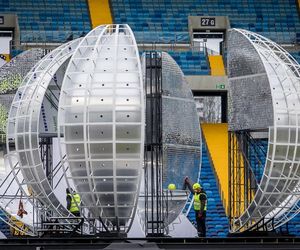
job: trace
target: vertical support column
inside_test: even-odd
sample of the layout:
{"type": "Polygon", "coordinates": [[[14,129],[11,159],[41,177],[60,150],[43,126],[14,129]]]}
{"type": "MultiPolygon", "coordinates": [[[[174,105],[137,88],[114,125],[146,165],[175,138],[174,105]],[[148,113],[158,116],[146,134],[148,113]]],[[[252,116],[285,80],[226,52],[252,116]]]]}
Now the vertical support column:
{"type": "Polygon", "coordinates": [[[229,172],[230,176],[229,187],[229,203],[230,203],[229,207],[230,211],[229,210],[230,218],[229,217],[230,222],[231,230],[234,230],[237,225],[234,223],[235,219],[239,218],[239,217],[243,211],[243,196],[246,197],[243,194],[244,189],[243,186],[245,182],[241,180],[244,175],[244,169],[243,165],[241,161],[241,155],[239,151],[239,139],[240,135],[236,132],[229,132],[229,172]]]}
{"type": "Polygon", "coordinates": [[[235,166],[234,161],[235,163],[235,154],[234,139],[233,132],[229,131],[228,136],[229,143],[228,141],[229,148],[228,150],[229,158],[228,156],[229,164],[229,187],[228,191],[229,190],[228,194],[229,194],[228,200],[229,200],[229,208],[228,215],[229,213],[230,230],[233,230],[234,226],[233,222],[235,217],[236,217],[235,210],[236,212],[235,199],[235,179],[236,175],[235,166]]]}
{"type": "Polygon", "coordinates": [[[162,186],[162,171],[163,167],[162,150],[162,66],[161,55],[160,53],[151,51],[146,53],[146,71],[145,82],[146,104],[146,117],[145,156],[145,227],[146,236],[159,236],[164,234],[164,217],[165,205],[162,186]]]}
{"type": "Polygon", "coordinates": [[[52,137],[50,136],[42,136],[40,139],[40,145],[41,159],[43,163],[44,169],[48,180],[51,186],[52,188],[53,186],[53,177],[52,150],[51,145],[52,147],[52,137]]]}

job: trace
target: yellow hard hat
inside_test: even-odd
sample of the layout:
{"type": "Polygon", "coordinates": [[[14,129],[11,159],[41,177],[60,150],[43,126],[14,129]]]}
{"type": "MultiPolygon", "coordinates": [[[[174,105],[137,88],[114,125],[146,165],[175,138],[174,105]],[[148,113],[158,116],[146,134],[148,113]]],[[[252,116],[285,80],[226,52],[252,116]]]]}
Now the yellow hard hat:
{"type": "Polygon", "coordinates": [[[168,190],[176,190],[176,185],[172,183],[168,185],[168,190]]]}
{"type": "Polygon", "coordinates": [[[194,183],[193,185],[193,189],[201,188],[201,185],[198,183],[194,183]]]}

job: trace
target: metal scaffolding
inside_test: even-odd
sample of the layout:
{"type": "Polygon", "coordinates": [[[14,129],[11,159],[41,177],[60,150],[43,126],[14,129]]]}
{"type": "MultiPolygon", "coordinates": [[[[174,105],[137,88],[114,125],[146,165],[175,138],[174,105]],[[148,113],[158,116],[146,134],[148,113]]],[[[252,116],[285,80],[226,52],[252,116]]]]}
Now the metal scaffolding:
{"type": "Polygon", "coordinates": [[[163,158],[162,139],[162,60],[160,52],[150,51],[145,54],[146,65],[145,80],[146,106],[146,118],[145,155],[145,230],[146,236],[154,236],[163,235],[165,226],[164,219],[165,213],[163,212],[168,210],[164,207],[168,204],[164,202],[162,183],[163,158]]]}
{"type": "MultiPolygon", "coordinates": [[[[253,138],[250,131],[245,130],[241,131],[229,132],[229,204],[229,215],[231,229],[235,229],[235,219],[241,216],[253,200],[258,188],[264,168],[266,153],[265,149],[261,142],[261,139],[257,139],[253,138]]],[[[247,227],[251,230],[265,227],[266,222],[262,220],[263,223],[258,223],[252,228],[253,224],[250,220],[247,227]]]]}

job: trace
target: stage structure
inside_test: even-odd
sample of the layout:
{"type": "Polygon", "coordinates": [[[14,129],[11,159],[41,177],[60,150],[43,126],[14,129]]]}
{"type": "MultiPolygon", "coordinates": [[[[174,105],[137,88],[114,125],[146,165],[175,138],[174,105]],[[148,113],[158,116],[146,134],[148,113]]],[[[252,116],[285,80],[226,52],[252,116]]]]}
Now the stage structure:
{"type": "MultiPolygon", "coordinates": [[[[59,72],[64,71],[63,67],[68,61],[78,44],[80,40],[75,40],[61,46],[50,53],[37,63],[26,76],[18,89],[10,109],[8,120],[7,133],[7,142],[8,160],[12,170],[15,180],[19,185],[21,195],[25,198],[27,197],[30,202],[27,207],[31,216],[27,216],[19,220],[26,224],[28,228],[33,229],[33,224],[38,222],[40,215],[45,217],[50,215],[67,217],[72,216],[62,204],[49,181],[45,170],[41,155],[40,141],[43,136],[40,132],[43,128],[40,122],[41,118],[41,110],[42,104],[46,99],[51,102],[58,100],[58,92],[50,89],[49,86],[55,86],[53,79],[54,75],[59,72]],[[34,218],[33,209],[41,213],[34,218]],[[39,202],[39,204],[32,200],[34,196],[39,202]]],[[[9,208],[10,211],[17,210],[15,205],[12,209],[8,203],[3,209],[9,208]]]]}
{"type": "Polygon", "coordinates": [[[229,33],[228,42],[228,68],[230,103],[230,116],[229,120],[230,140],[230,172],[230,208],[231,232],[236,233],[251,230],[272,230],[284,224],[300,212],[299,202],[300,172],[299,166],[300,154],[300,66],[283,48],[268,39],[249,31],[236,29],[231,29],[229,33]],[[251,163],[247,153],[251,147],[255,150],[265,148],[260,145],[256,146],[252,143],[262,138],[268,139],[267,151],[259,154],[265,155],[265,164],[261,167],[263,171],[260,182],[256,182],[259,177],[252,170],[248,171],[251,163]]]}
{"type": "Polygon", "coordinates": [[[192,93],[180,68],[173,58],[166,52],[149,51],[142,55],[142,66],[145,78],[145,90],[147,99],[146,104],[146,129],[145,152],[145,184],[142,183],[142,194],[140,199],[138,209],[147,236],[160,236],[168,233],[168,225],[172,223],[180,213],[185,205],[187,198],[189,192],[182,190],[184,176],[189,176],[196,179],[193,173],[200,173],[201,145],[201,138],[200,127],[195,104],[192,93]],[[169,183],[174,183],[178,189],[173,191],[166,190],[169,183]]]}
{"type": "Polygon", "coordinates": [[[59,104],[59,132],[65,135],[60,144],[66,148],[66,159],[62,159],[66,166],[70,168],[71,175],[67,178],[72,180],[77,191],[82,197],[81,208],[87,208],[90,213],[89,217],[94,219],[101,218],[104,226],[108,231],[127,232],[130,227],[135,213],[139,192],[139,188],[144,156],[144,133],[145,119],[143,81],[138,49],[132,32],[128,25],[112,25],[108,26],[100,26],[89,33],[78,46],[68,66],[62,86],[59,104]]]}
{"type": "MultiPolygon", "coordinates": [[[[131,226],[136,212],[144,163],[145,131],[145,113],[149,111],[145,106],[143,75],[139,54],[133,33],[128,25],[104,25],[96,28],[84,37],[62,45],[48,54],[31,69],[18,89],[10,109],[7,132],[7,157],[11,170],[6,176],[1,173],[1,191],[0,204],[5,216],[1,218],[10,226],[24,234],[36,235],[48,229],[41,228],[41,223],[58,219],[67,230],[75,230],[74,217],[66,208],[66,187],[71,188],[80,194],[82,201],[79,205],[85,222],[84,233],[91,234],[104,231],[108,233],[127,233],[131,226]],[[25,207],[27,214],[19,215],[21,206],[25,207]],[[60,152],[60,162],[57,158],[57,146],[60,152]]],[[[186,202],[186,192],[178,190],[171,193],[165,189],[170,181],[180,188],[183,176],[199,171],[200,163],[200,133],[195,104],[179,67],[169,55],[163,52],[160,56],[160,105],[156,106],[160,116],[159,120],[152,120],[151,125],[160,127],[156,136],[161,141],[159,153],[160,158],[146,157],[146,164],[154,164],[156,160],[160,168],[159,175],[150,175],[145,182],[158,184],[161,195],[153,194],[153,200],[162,199],[162,216],[158,225],[151,228],[163,231],[178,215],[186,202]],[[181,160],[187,151],[193,154],[191,159],[181,160]],[[184,114],[188,114],[188,119],[179,119],[184,114]],[[176,92],[177,88],[183,90],[180,95],[176,92]],[[179,134],[188,128],[187,132],[179,134]]],[[[146,215],[159,211],[148,207],[146,215]]],[[[146,208],[141,208],[142,213],[145,220],[146,208]]],[[[145,196],[141,195],[140,200],[145,205],[145,196]]]]}

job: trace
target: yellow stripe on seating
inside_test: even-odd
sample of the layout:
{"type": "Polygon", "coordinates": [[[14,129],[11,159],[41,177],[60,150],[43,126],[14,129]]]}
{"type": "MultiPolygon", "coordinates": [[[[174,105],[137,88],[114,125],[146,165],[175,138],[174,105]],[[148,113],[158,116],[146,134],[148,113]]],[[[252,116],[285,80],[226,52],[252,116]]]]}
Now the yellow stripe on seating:
{"type": "Polygon", "coordinates": [[[222,56],[220,55],[209,55],[208,58],[209,58],[209,62],[211,71],[211,75],[214,76],[225,76],[225,69],[222,56]]]}
{"type": "Polygon", "coordinates": [[[112,19],[111,12],[108,0],[88,0],[88,2],[90,14],[92,24],[92,28],[94,28],[100,25],[105,24],[112,24],[112,19]]]}
{"type": "Polygon", "coordinates": [[[229,183],[228,174],[228,127],[227,123],[217,124],[212,124],[206,123],[208,124],[201,124],[202,131],[206,142],[208,151],[212,160],[214,169],[219,181],[220,190],[218,191],[222,192],[223,204],[225,208],[226,214],[228,211],[228,187],[229,183]]]}

